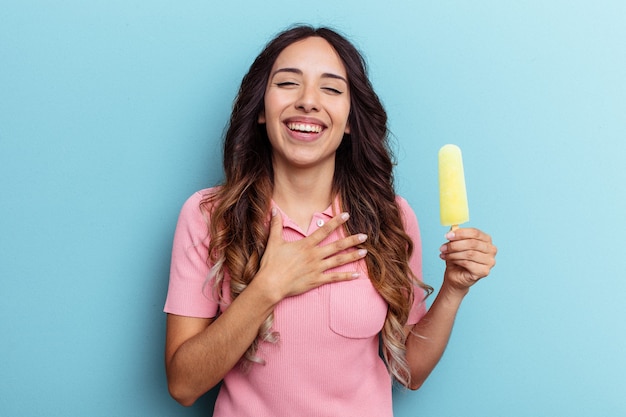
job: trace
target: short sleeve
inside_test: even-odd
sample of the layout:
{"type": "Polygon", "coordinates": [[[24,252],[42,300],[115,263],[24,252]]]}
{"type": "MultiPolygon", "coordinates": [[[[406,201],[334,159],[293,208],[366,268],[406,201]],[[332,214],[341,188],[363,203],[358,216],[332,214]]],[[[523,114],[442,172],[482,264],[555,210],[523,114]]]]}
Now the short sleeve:
{"type": "MultiPolygon", "coordinates": [[[[421,238],[417,218],[414,212],[405,199],[398,196],[397,201],[404,223],[405,230],[414,243],[413,252],[409,261],[409,265],[415,277],[421,281],[423,279],[422,270],[422,251],[421,238]]],[[[414,301],[410,311],[406,325],[412,325],[420,321],[426,312],[425,293],[423,289],[416,285],[414,295],[414,301]]]]}
{"type": "Polygon", "coordinates": [[[207,221],[200,208],[200,203],[204,195],[202,192],[197,192],[184,203],[179,216],[173,241],[168,291],[164,309],[166,313],[199,318],[211,318],[217,315],[218,304],[212,295],[211,285],[207,280],[209,276],[209,267],[207,263],[209,239],[207,221]]]}

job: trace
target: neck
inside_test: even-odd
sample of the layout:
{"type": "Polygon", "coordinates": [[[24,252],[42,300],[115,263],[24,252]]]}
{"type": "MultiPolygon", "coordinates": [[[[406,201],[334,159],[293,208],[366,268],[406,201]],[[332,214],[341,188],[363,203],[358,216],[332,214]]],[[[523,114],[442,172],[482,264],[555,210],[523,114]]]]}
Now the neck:
{"type": "Polygon", "coordinates": [[[333,172],[314,170],[301,170],[303,171],[286,173],[275,170],[274,177],[274,184],[273,199],[284,212],[304,230],[306,231],[314,213],[323,211],[332,203],[332,188],[333,172]]]}

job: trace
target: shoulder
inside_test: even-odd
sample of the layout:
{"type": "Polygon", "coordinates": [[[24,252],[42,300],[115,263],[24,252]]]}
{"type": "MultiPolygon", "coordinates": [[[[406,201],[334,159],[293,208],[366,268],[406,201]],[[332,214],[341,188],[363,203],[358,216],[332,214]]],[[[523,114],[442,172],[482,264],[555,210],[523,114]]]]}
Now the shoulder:
{"type": "Polygon", "coordinates": [[[191,204],[198,203],[198,204],[204,200],[214,195],[219,191],[220,187],[211,187],[209,188],[205,188],[197,191],[187,198],[185,205],[191,204]]]}
{"type": "Polygon", "coordinates": [[[192,241],[206,239],[207,227],[210,221],[210,208],[205,207],[205,201],[218,190],[215,187],[213,188],[208,188],[197,191],[187,198],[180,210],[177,225],[177,236],[184,232],[191,236],[195,236],[192,241]]]}
{"type": "Polygon", "coordinates": [[[414,211],[411,206],[405,198],[397,194],[395,199],[401,214],[404,216],[408,215],[412,217],[416,217],[414,211]]]}
{"type": "Polygon", "coordinates": [[[190,196],[187,199],[184,203],[181,210],[181,216],[195,216],[202,215],[203,211],[201,207],[206,200],[213,195],[219,190],[219,187],[214,187],[210,188],[206,188],[195,192],[190,196]]]}

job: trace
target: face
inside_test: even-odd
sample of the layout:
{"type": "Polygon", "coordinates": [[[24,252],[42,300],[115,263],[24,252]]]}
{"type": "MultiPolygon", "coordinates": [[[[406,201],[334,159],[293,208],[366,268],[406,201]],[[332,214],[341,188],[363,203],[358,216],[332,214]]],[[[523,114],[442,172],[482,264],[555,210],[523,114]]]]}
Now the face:
{"type": "Polygon", "coordinates": [[[345,68],[338,54],[327,41],[319,37],[310,37],[286,47],[278,56],[271,71],[265,93],[264,110],[259,117],[259,123],[266,124],[267,133],[273,150],[273,162],[275,170],[317,167],[334,169],[335,153],[345,133],[349,133],[348,118],[350,107],[350,92],[345,68]]]}

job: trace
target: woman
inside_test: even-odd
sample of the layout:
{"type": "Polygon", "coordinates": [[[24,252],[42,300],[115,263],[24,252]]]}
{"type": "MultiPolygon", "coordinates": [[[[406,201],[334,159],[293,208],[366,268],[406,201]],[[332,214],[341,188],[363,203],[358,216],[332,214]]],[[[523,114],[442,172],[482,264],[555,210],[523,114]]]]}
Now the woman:
{"type": "Polygon", "coordinates": [[[421,282],[421,251],[417,221],[406,201],[394,194],[391,158],[387,142],[387,116],[368,79],[362,57],[350,43],[332,30],[299,26],[283,32],[267,45],[243,79],[224,141],[224,184],[196,193],[183,205],[174,240],[170,284],[165,309],[167,313],[166,368],[171,396],[188,406],[223,379],[215,408],[214,416],[392,416],[391,379],[416,390],[431,372],[445,349],[459,305],[473,283],[487,275],[494,265],[496,249],[488,235],[476,229],[457,229],[440,249],[446,265],[443,285],[427,313],[423,299],[433,290],[421,282]]]}

